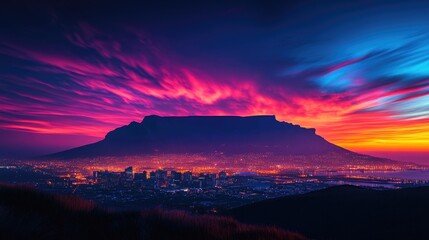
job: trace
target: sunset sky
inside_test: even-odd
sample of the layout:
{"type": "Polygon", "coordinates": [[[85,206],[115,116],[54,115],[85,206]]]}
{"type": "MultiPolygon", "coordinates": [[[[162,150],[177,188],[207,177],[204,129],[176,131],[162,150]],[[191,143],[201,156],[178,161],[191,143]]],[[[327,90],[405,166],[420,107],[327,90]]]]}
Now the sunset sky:
{"type": "Polygon", "coordinates": [[[429,4],[424,1],[360,1],[356,4],[345,1],[302,1],[277,3],[242,1],[216,1],[212,4],[178,1],[174,4],[160,1],[151,3],[119,1],[109,4],[102,1],[40,1],[17,1],[0,5],[0,154],[8,155],[44,154],[101,140],[108,131],[133,121],[141,121],[144,116],[154,114],[166,116],[183,115],[249,115],[272,114],[279,120],[317,129],[317,133],[335,144],[360,152],[411,151],[416,152],[429,151],[429,4]]]}

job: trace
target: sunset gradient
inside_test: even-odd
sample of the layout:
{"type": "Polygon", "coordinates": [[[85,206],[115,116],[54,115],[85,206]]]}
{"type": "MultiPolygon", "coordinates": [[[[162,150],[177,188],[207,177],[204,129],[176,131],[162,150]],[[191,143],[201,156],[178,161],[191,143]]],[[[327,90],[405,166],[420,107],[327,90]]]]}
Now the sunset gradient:
{"type": "MultiPolygon", "coordinates": [[[[382,14],[377,6],[363,5],[352,14],[348,5],[338,5],[336,9],[320,9],[320,15],[308,16],[298,3],[293,10],[277,13],[279,21],[260,22],[255,10],[238,5],[207,12],[196,12],[193,16],[179,10],[172,15],[165,9],[168,18],[154,24],[130,24],[124,16],[115,16],[110,24],[100,24],[98,20],[84,15],[68,19],[61,6],[54,11],[36,15],[42,20],[35,23],[25,19],[3,33],[0,38],[0,130],[8,137],[0,142],[5,147],[8,141],[28,145],[20,131],[33,136],[64,135],[68,144],[60,145],[57,138],[43,137],[44,141],[36,144],[52,145],[54,150],[84,144],[102,139],[107,132],[133,121],[140,121],[147,115],[177,116],[192,115],[249,115],[272,114],[279,120],[317,129],[317,133],[335,144],[355,151],[427,151],[429,147],[429,36],[423,8],[428,5],[394,4],[384,6],[383,12],[390,8],[390,14],[382,14]],[[288,20],[291,14],[301,16],[294,21],[288,20]],[[360,20],[359,14],[365,14],[369,17],[360,20]]],[[[100,19],[107,17],[101,14],[100,19]]]]}

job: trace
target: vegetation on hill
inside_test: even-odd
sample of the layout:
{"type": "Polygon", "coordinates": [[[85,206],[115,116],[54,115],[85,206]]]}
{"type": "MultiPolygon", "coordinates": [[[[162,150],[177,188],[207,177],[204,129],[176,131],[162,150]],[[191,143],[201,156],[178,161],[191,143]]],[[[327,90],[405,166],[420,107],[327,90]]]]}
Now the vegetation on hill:
{"type": "Polygon", "coordinates": [[[304,238],[299,234],[272,227],[258,226],[243,224],[229,217],[204,216],[192,215],[179,211],[166,211],[159,209],[141,212],[114,212],[99,208],[96,204],[73,196],[59,196],[42,193],[24,187],[0,186],[0,239],[100,239],[190,239],[210,239],[214,240],[231,239],[255,240],[260,239],[282,239],[299,240],[304,238]]]}

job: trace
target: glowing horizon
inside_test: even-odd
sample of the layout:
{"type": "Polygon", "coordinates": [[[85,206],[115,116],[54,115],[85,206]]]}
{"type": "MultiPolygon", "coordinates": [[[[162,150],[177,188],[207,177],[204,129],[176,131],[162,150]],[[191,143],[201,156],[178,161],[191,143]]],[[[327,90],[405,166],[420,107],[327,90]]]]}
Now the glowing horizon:
{"type": "MultiPolygon", "coordinates": [[[[16,145],[29,146],[29,142],[23,141],[21,131],[38,139],[45,139],[36,144],[59,148],[81,143],[85,144],[104,137],[107,132],[152,114],[164,116],[191,115],[276,115],[277,120],[317,129],[318,134],[333,143],[354,151],[429,151],[429,58],[427,54],[429,39],[424,11],[428,6],[404,5],[385,5],[388,15],[374,14],[364,20],[350,13],[345,5],[333,10],[337,15],[328,16],[315,8],[311,14],[297,6],[298,21],[279,14],[280,21],[272,23],[254,23],[253,10],[242,6],[211,13],[197,12],[182,23],[175,23],[175,17],[167,17],[157,24],[147,23],[138,25],[120,14],[120,23],[105,20],[105,16],[97,16],[96,20],[83,16],[68,18],[60,16],[36,26],[40,34],[28,31],[34,27],[31,22],[19,24],[20,33],[6,32],[0,39],[0,60],[4,63],[0,71],[1,82],[0,99],[0,130],[9,133],[0,143],[4,148],[10,140],[16,145]],[[70,138],[61,145],[59,138],[45,135],[54,135],[70,138]],[[324,26],[344,18],[348,20],[335,25],[324,26]],[[209,30],[205,28],[207,22],[213,25],[209,30]]],[[[371,6],[352,9],[358,12],[376,11],[371,6]]]]}

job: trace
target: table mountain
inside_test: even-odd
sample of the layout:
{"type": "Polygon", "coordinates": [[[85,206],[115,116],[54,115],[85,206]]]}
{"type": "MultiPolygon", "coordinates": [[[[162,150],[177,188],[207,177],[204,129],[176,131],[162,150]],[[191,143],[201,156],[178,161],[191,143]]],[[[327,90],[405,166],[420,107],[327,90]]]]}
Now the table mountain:
{"type": "Polygon", "coordinates": [[[102,141],[50,155],[48,157],[65,158],[92,157],[97,156],[113,156],[164,153],[220,153],[229,154],[252,153],[267,153],[287,155],[302,155],[336,153],[352,153],[347,150],[333,144],[316,134],[316,130],[312,128],[305,128],[289,123],[276,120],[275,116],[251,116],[247,117],[229,116],[200,116],[178,117],[164,117],[152,115],[145,117],[141,123],[132,122],[128,125],[118,128],[108,133],[102,141]]]}

